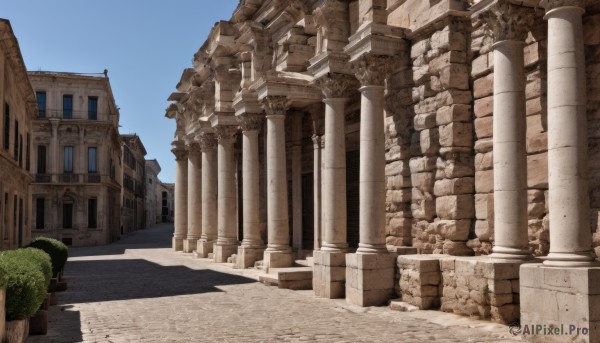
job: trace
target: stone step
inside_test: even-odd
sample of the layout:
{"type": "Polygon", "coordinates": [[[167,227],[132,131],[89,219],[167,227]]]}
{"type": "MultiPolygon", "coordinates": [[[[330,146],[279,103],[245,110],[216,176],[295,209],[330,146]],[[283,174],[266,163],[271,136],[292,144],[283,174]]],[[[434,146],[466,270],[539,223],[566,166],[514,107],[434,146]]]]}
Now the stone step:
{"type": "Polygon", "coordinates": [[[266,273],[259,276],[259,281],[263,284],[280,288],[296,290],[307,290],[312,289],[312,267],[291,267],[289,268],[272,268],[267,275],[266,273]]]}
{"type": "Polygon", "coordinates": [[[399,299],[394,299],[396,300],[391,300],[390,303],[389,307],[391,310],[403,312],[412,312],[419,311],[418,307],[405,302],[399,299]]]}
{"type": "Polygon", "coordinates": [[[295,260],[296,267],[297,266],[311,267],[312,266],[311,261],[312,263],[312,257],[310,257],[305,260],[295,260]],[[310,262],[309,260],[310,258],[310,262]]]}

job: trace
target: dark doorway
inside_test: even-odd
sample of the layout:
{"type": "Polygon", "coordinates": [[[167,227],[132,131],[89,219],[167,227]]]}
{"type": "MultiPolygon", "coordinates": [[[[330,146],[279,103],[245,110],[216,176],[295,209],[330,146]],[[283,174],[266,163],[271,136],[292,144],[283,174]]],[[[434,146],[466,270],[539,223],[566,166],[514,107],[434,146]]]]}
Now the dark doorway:
{"type": "Polygon", "coordinates": [[[359,241],[359,177],[360,155],[359,150],[346,152],[346,176],[347,198],[347,242],[351,248],[357,248],[359,241]]]}
{"type": "Polygon", "coordinates": [[[302,245],[304,250],[312,250],[314,246],[314,190],[313,186],[314,184],[313,173],[302,174],[302,245]]]}

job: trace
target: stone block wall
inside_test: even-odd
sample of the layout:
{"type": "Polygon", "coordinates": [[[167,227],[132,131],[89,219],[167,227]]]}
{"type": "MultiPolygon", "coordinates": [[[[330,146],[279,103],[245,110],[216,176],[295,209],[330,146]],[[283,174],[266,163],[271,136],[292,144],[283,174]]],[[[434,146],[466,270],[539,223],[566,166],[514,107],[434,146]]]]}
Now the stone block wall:
{"type": "Polygon", "coordinates": [[[398,256],[397,261],[398,272],[397,293],[402,301],[418,307],[420,310],[435,309],[440,308],[440,299],[442,292],[441,281],[440,258],[444,255],[410,255],[408,256],[398,256]]]}

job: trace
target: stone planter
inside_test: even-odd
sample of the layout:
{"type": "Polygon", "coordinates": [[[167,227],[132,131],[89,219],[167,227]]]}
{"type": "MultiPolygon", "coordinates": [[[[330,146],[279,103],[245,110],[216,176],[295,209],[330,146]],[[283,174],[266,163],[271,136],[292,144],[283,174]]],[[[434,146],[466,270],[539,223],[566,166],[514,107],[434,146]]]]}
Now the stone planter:
{"type": "Polygon", "coordinates": [[[24,343],[28,337],[29,331],[29,319],[24,319],[22,320],[18,320],[10,321],[6,322],[6,330],[4,343],[24,343]]]}
{"type": "Polygon", "coordinates": [[[50,302],[49,300],[50,305],[57,305],[57,296],[55,292],[51,293],[50,294],[50,302]]]}
{"type": "Polygon", "coordinates": [[[44,310],[48,311],[49,309],[51,299],[51,294],[49,293],[47,293],[45,298],[44,301],[40,307],[40,310],[44,310]]]}
{"type": "Polygon", "coordinates": [[[53,293],[56,292],[57,282],[58,284],[58,278],[52,278],[48,287],[48,291],[49,293],[53,293]]]}
{"type": "Polygon", "coordinates": [[[46,335],[48,328],[48,310],[39,310],[36,314],[29,319],[29,335],[46,335]]]}

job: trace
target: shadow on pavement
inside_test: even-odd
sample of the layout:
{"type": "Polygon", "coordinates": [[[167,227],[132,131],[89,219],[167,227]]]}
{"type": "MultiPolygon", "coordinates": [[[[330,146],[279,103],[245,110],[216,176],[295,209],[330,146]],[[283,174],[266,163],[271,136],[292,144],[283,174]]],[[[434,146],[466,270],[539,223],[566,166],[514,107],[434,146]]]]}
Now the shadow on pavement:
{"type": "Polygon", "coordinates": [[[151,298],[196,294],[222,291],[215,286],[255,283],[255,280],[235,275],[217,272],[212,270],[195,270],[182,266],[163,266],[140,259],[124,259],[117,260],[70,261],[67,265],[66,275],[69,289],[65,292],[60,294],[60,303],[65,304],[87,303],[120,300],[151,298]]]}

